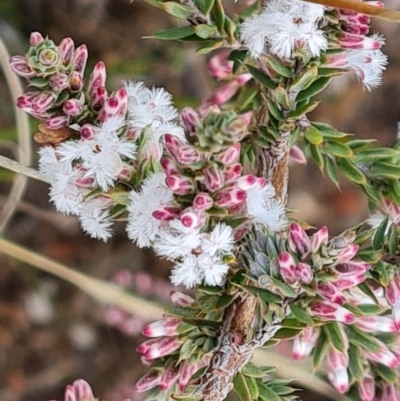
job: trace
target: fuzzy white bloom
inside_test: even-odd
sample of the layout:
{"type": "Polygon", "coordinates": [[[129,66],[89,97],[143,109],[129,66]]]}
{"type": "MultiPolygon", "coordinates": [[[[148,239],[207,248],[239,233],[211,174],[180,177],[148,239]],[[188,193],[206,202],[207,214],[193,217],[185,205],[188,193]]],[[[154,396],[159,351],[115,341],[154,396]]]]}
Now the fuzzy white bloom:
{"type": "Polygon", "coordinates": [[[325,50],[328,46],[326,37],[324,35],[323,31],[318,28],[318,24],[323,17],[324,13],[324,7],[316,4],[312,4],[297,0],[271,0],[259,15],[248,18],[241,24],[241,40],[248,49],[253,58],[258,59],[264,52],[265,45],[269,46],[270,51],[279,57],[289,59],[296,47],[304,48],[313,56],[319,56],[321,51],[325,50]]]}
{"type": "Polygon", "coordinates": [[[144,181],[139,192],[131,191],[130,196],[130,203],[127,207],[129,214],[127,229],[128,237],[135,242],[140,247],[149,247],[155,239],[163,222],[153,217],[153,212],[160,208],[171,204],[173,199],[173,194],[171,190],[166,187],[165,181],[166,175],[163,173],[155,173],[144,181]]]}
{"type": "Polygon", "coordinates": [[[222,285],[225,278],[228,272],[229,268],[227,264],[222,262],[219,258],[215,257],[210,257],[206,255],[202,255],[198,257],[198,265],[201,270],[204,280],[205,284],[213,286],[222,285]]]}
{"type": "Polygon", "coordinates": [[[234,243],[233,228],[223,223],[218,223],[210,234],[205,235],[203,240],[201,246],[204,252],[212,256],[222,254],[228,254],[232,252],[234,243]]]}
{"type": "Polygon", "coordinates": [[[43,146],[38,150],[39,158],[39,170],[45,179],[52,182],[55,176],[59,169],[59,161],[56,154],[54,147],[50,146],[43,146]]]}
{"type": "Polygon", "coordinates": [[[109,211],[109,202],[98,199],[94,199],[80,204],[78,210],[79,219],[83,230],[93,238],[102,239],[105,243],[112,236],[112,232],[111,228],[113,223],[109,211]]]}
{"type": "Polygon", "coordinates": [[[203,279],[202,272],[199,270],[197,258],[193,255],[187,255],[183,260],[175,265],[172,271],[171,277],[171,283],[176,286],[183,285],[187,288],[192,288],[201,283],[203,279]]]}
{"type": "Polygon", "coordinates": [[[275,191],[271,184],[267,184],[261,188],[257,183],[247,190],[247,197],[246,201],[248,214],[252,220],[253,224],[258,225],[265,225],[274,231],[279,231],[287,226],[287,220],[285,216],[285,210],[284,206],[281,202],[274,199],[275,191]]]}

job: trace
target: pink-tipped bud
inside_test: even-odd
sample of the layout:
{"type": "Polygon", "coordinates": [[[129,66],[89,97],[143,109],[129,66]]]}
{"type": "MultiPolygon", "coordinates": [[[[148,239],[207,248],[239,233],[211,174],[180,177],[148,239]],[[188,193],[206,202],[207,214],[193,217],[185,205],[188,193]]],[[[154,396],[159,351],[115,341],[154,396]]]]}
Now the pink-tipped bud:
{"type": "Polygon", "coordinates": [[[161,381],[161,372],[151,372],[146,374],[137,382],[136,386],[136,390],[139,392],[144,392],[149,390],[152,388],[156,387],[161,381]]]}
{"type": "Polygon", "coordinates": [[[225,84],[218,88],[216,92],[211,97],[209,100],[212,104],[220,105],[225,103],[235,95],[239,87],[239,85],[236,81],[232,81],[225,84]]]}
{"type": "Polygon", "coordinates": [[[83,110],[83,104],[80,100],[76,99],[69,99],[64,102],[63,107],[63,112],[68,115],[75,117],[81,114],[83,110]]]}
{"type": "Polygon", "coordinates": [[[65,389],[64,396],[64,401],[79,401],[76,396],[75,391],[75,390],[72,385],[67,385],[65,389]]]}
{"type": "Polygon", "coordinates": [[[296,266],[294,270],[294,274],[296,279],[302,283],[306,284],[310,284],[312,282],[313,276],[313,272],[311,266],[305,263],[299,262],[296,266]]]}
{"type": "Polygon", "coordinates": [[[249,126],[253,116],[253,112],[251,111],[248,112],[243,114],[242,113],[241,117],[244,122],[246,126],[249,126]]]}
{"type": "Polygon", "coordinates": [[[58,92],[60,92],[69,87],[69,78],[66,74],[62,73],[58,73],[53,75],[52,75],[49,80],[49,84],[51,88],[58,92]]]}
{"type": "Polygon", "coordinates": [[[240,205],[245,201],[247,196],[246,191],[243,190],[239,188],[233,188],[221,191],[215,195],[215,202],[216,206],[221,207],[232,207],[240,204],[240,205]]]}
{"type": "Polygon", "coordinates": [[[348,356],[333,348],[332,347],[328,353],[327,361],[328,363],[328,377],[333,386],[336,388],[339,393],[343,394],[348,390],[349,386],[349,377],[347,369],[348,363],[348,356]]]}
{"type": "Polygon", "coordinates": [[[128,96],[127,92],[125,88],[119,88],[114,96],[118,99],[119,105],[117,113],[118,116],[124,117],[127,111],[128,105],[128,96]]]}
{"type": "MultiPolygon", "coordinates": [[[[150,360],[158,358],[167,355],[171,354],[179,348],[181,344],[176,337],[163,337],[156,340],[150,340],[151,342],[144,353],[145,358],[150,360]]],[[[141,352],[139,349],[138,347],[138,351],[141,352]]]]}
{"type": "Polygon", "coordinates": [[[40,43],[44,41],[44,39],[42,35],[38,32],[32,32],[30,35],[29,43],[31,47],[35,46],[40,43]]]}
{"type": "Polygon", "coordinates": [[[325,225],[316,232],[317,233],[314,233],[311,239],[310,247],[312,252],[317,252],[322,245],[326,245],[328,241],[329,234],[328,229],[325,225]]]}
{"type": "Polygon", "coordinates": [[[179,370],[174,366],[170,365],[164,372],[162,376],[161,381],[159,385],[160,390],[162,391],[166,391],[172,387],[174,385],[178,378],[180,374],[179,370]]]}
{"type": "Polygon", "coordinates": [[[46,120],[45,123],[46,127],[50,129],[57,129],[69,125],[70,121],[70,116],[64,115],[60,116],[58,116],[52,117],[46,120]]]}
{"type": "Polygon", "coordinates": [[[24,111],[30,114],[33,110],[33,103],[38,96],[39,96],[40,92],[30,92],[18,97],[16,103],[17,107],[24,111]]]}
{"type": "Polygon", "coordinates": [[[344,295],[330,282],[326,281],[322,282],[319,282],[317,286],[317,293],[322,297],[334,303],[341,305],[344,303],[345,299],[344,295]]]}
{"type": "Polygon", "coordinates": [[[379,401],[400,401],[400,395],[399,390],[396,384],[393,383],[383,382],[381,397],[380,396],[379,401]]]}
{"type": "Polygon", "coordinates": [[[209,192],[214,192],[220,189],[224,186],[224,178],[223,173],[216,164],[212,164],[202,170],[202,172],[204,176],[204,183],[209,192]]]}
{"type": "Polygon", "coordinates": [[[187,208],[181,213],[180,218],[181,221],[184,226],[190,228],[199,228],[203,226],[205,224],[207,216],[205,212],[203,210],[199,210],[192,207],[188,207],[190,208],[187,208]]]}
{"type": "Polygon", "coordinates": [[[359,395],[362,401],[374,401],[375,399],[375,381],[373,377],[371,376],[365,376],[359,384],[359,395]]]}
{"type": "Polygon", "coordinates": [[[236,81],[240,87],[246,84],[249,80],[253,78],[253,77],[250,73],[247,73],[239,75],[236,77],[236,81]]]}
{"type": "Polygon", "coordinates": [[[193,206],[195,209],[202,210],[209,210],[213,205],[213,199],[207,193],[201,192],[196,195],[196,196],[193,201],[193,206]]]}
{"type": "Polygon", "coordinates": [[[145,326],[142,331],[142,334],[148,337],[153,337],[170,336],[178,334],[176,330],[182,320],[168,316],[167,316],[160,320],[152,323],[145,326]]]}
{"type": "Polygon", "coordinates": [[[9,65],[12,71],[18,75],[24,78],[28,79],[34,77],[36,74],[32,71],[27,62],[25,57],[19,56],[12,56],[9,61],[9,65]]]}
{"type": "Polygon", "coordinates": [[[80,130],[81,138],[85,140],[91,140],[95,138],[95,128],[93,125],[89,124],[84,124],[81,128],[80,130]]]}
{"type": "Polygon", "coordinates": [[[340,291],[342,291],[355,287],[361,283],[365,281],[366,278],[365,275],[356,275],[352,276],[349,276],[344,278],[340,278],[335,281],[333,281],[333,285],[340,291]]]}
{"type": "Polygon", "coordinates": [[[289,246],[292,251],[298,253],[303,256],[309,253],[310,247],[310,240],[304,230],[300,225],[296,223],[292,223],[290,227],[289,234],[289,246]]]}
{"type": "Polygon", "coordinates": [[[189,164],[196,163],[201,160],[201,155],[195,148],[190,145],[181,145],[177,150],[175,154],[176,160],[181,164],[185,165],[189,164]]]}
{"type": "Polygon", "coordinates": [[[52,108],[57,98],[57,95],[52,92],[44,92],[40,93],[37,97],[36,96],[32,102],[32,107],[34,112],[38,113],[42,113],[52,108]]]}
{"type": "Polygon", "coordinates": [[[100,122],[104,122],[106,120],[111,117],[117,116],[120,105],[120,103],[118,99],[114,96],[108,98],[105,102],[103,107],[99,115],[98,119],[100,122]]]}
{"type": "Polygon", "coordinates": [[[400,292],[399,279],[396,277],[390,281],[385,290],[385,293],[387,301],[389,305],[393,306],[400,301],[400,292]]]}
{"type": "Polygon", "coordinates": [[[194,133],[199,122],[199,116],[197,112],[194,109],[186,107],[181,112],[180,117],[185,129],[189,134],[194,133]]]}
{"type": "Polygon", "coordinates": [[[72,92],[78,92],[82,90],[84,85],[83,77],[82,74],[76,71],[74,71],[70,73],[69,85],[72,92]]]}
{"type": "Polygon", "coordinates": [[[107,90],[103,87],[98,87],[91,93],[90,106],[94,111],[100,111],[103,107],[108,97],[108,95],[107,90]]]}
{"type": "Polygon", "coordinates": [[[73,387],[78,401],[92,401],[94,400],[94,396],[92,390],[90,386],[85,380],[79,379],[73,383],[73,387]]]}
{"type": "Polygon", "coordinates": [[[185,195],[192,192],[194,190],[195,186],[195,182],[190,178],[180,175],[171,175],[166,177],[166,184],[175,194],[180,195],[185,195]]]}
{"type": "Polygon", "coordinates": [[[177,164],[170,158],[165,156],[163,157],[162,157],[160,162],[163,170],[168,176],[171,175],[179,175],[180,173],[180,169],[179,171],[177,164]]]}
{"type": "Polygon", "coordinates": [[[400,366],[400,361],[393,352],[391,352],[387,346],[382,342],[376,339],[374,340],[379,343],[380,349],[379,351],[373,352],[365,350],[363,351],[367,357],[369,359],[378,363],[382,364],[391,368],[396,368],[400,366]]]}
{"type": "Polygon", "coordinates": [[[238,162],[240,155],[240,148],[241,150],[240,142],[236,144],[231,146],[226,149],[225,151],[214,156],[215,160],[219,161],[227,165],[233,164],[238,162]]]}
{"type": "Polygon", "coordinates": [[[374,37],[370,37],[362,35],[357,35],[348,33],[344,33],[339,39],[339,43],[341,48],[346,49],[353,49],[374,50],[379,50],[382,46],[382,42],[374,37]]]}
{"type": "Polygon", "coordinates": [[[394,321],[392,317],[386,316],[363,316],[357,318],[356,325],[358,327],[362,330],[366,332],[387,332],[389,333],[397,331],[397,329],[394,321]]]}
{"type": "Polygon", "coordinates": [[[305,328],[298,337],[295,338],[293,342],[292,355],[295,360],[300,360],[310,355],[311,351],[314,349],[318,335],[312,328],[305,328]]]}
{"type": "Polygon", "coordinates": [[[226,167],[223,173],[225,183],[229,183],[235,181],[241,176],[243,168],[241,164],[240,163],[237,163],[226,166],[226,167]]]}
{"type": "Polygon", "coordinates": [[[307,160],[305,156],[303,151],[296,145],[293,145],[290,150],[289,155],[291,163],[292,162],[304,165],[307,164],[307,160]]]}
{"type": "Polygon", "coordinates": [[[184,306],[182,307],[188,306],[194,303],[195,301],[193,298],[178,291],[175,290],[170,293],[171,301],[174,304],[180,306],[184,306]]]}
{"type": "Polygon", "coordinates": [[[88,53],[87,46],[85,45],[81,45],[75,50],[72,61],[73,70],[83,74],[86,66],[86,64],[88,57],[88,53]]]}
{"type": "Polygon", "coordinates": [[[237,180],[237,184],[238,188],[242,189],[242,190],[246,191],[255,185],[258,181],[258,177],[250,174],[251,175],[246,175],[241,177],[237,180]]]}
{"type": "Polygon", "coordinates": [[[359,261],[350,261],[345,263],[341,263],[335,266],[334,270],[339,273],[340,277],[345,277],[349,276],[365,274],[364,273],[369,270],[370,266],[365,262],[359,261]]]}
{"type": "Polygon", "coordinates": [[[315,316],[329,320],[341,322],[347,324],[351,324],[355,322],[356,318],[354,314],[348,310],[336,304],[326,301],[315,301],[311,307],[311,311],[313,314],[315,316]]]}
{"type": "Polygon", "coordinates": [[[66,64],[70,62],[74,53],[75,47],[73,40],[70,38],[64,38],[60,43],[58,47],[61,55],[61,57],[63,64],[66,64]]]}
{"type": "Polygon", "coordinates": [[[79,177],[74,180],[75,185],[81,188],[93,188],[95,183],[95,179],[92,177],[79,177]]]}
{"type": "Polygon", "coordinates": [[[99,61],[95,66],[90,76],[88,86],[88,93],[91,94],[95,90],[100,87],[105,87],[106,81],[106,67],[103,61],[99,61]]]}
{"type": "Polygon", "coordinates": [[[294,270],[296,266],[296,264],[293,258],[289,253],[285,251],[280,253],[278,258],[280,270],[280,273],[284,281],[290,284],[292,284],[296,281],[295,277],[295,273],[294,270]]]}
{"type": "Polygon", "coordinates": [[[233,67],[233,61],[228,60],[229,52],[223,51],[215,55],[209,60],[208,65],[209,71],[212,76],[219,79],[223,79],[231,76],[233,67]]]}
{"type": "Polygon", "coordinates": [[[118,173],[117,177],[119,180],[128,181],[131,179],[135,171],[135,170],[133,166],[126,163],[122,163],[122,167],[120,171],[118,173]]]}
{"type": "Polygon", "coordinates": [[[185,360],[181,366],[180,371],[179,382],[178,380],[180,392],[183,392],[194,373],[198,370],[198,365],[196,364],[189,364],[187,360],[185,360]]]}
{"type": "Polygon", "coordinates": [[[357,254],[359,247],[359,245],[353,244],[349,245],[342,251],[342,252],[339,258],[339,263],[341,263],[349,261],[357,254]]]}
{"type": "Polygon", "coordinates": [[[180,209],[176,207],[169,206],[165,206],[167,207],[160,208],[153,211],[152,216],[157,219],[163,221],[168,221],[174,219],[179,218],[180,214],[180,209]]]}
{"type": "Polygon", "coordinates": [[[165,144],[168,150],[172,156],[176,159],[177,159],[179,148],[183,145],[181,141],[174,136],[170,134],[165,134],[164,138],[165,140],[165,144]]]}
{"type": "Polygon", "coordinates": [[[392,309],[392,314],[394,322],[395,325],[398,330],[400,330],[400,298],[395,304],[392,309]]]}

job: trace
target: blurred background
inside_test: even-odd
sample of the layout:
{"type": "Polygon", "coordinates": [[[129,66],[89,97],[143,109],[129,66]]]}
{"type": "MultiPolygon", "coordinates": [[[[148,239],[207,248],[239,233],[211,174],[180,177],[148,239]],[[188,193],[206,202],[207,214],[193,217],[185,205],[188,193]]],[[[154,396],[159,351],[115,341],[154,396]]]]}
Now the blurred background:
{"type": "MultiPolygon", "coordinates": [[[[2,401],[44,401],[48,399],[61,399],[65,385],[80,377],[91,383],[96,395],[108,401],[117,401],[125,398],[139,399],[134,390],[134,384],[144,371],[135,349],[143,339],[139,332],[146,321],[146,311],[140,316],[131,316],[117,309],[101,305],[71,285],[2,254],[0,249],[0,392],[2,401]]],[[[77,46],[86,43],[90,52],[89,68],[101,59],[107,64],[109,88],[116,88],[128,79],[144,81],[148,85],[162,86],[173,94],[177,107],[198,105],[217,85],[208,75],[206,60],[195,54],[195,49],[189,45],[142,38],[157,31],[178,25],[176,21],[142,1],[115,0],[0,0],[0,37],[12,55],[26,53],[30,31],[38,31],[57,42],[69,35],[77,46]]],[[[87,237],[81,232],[76,218],[59,215],[48,202],[48,188],[46,184],[29,179],[24,197],[18,204],[4,231],[5,237],[36,252],[47,256],[94,277],[113,282],[128,290],[161,304],[169,302],[168,264],[155,258],[152,253],[137,249],[126,237],[123,225],[117,226],[115,236],[106,244],[87,237]]],[[[375,21],[372,28],[386,35],[388,45],[384,49],[390,62],[381,87],[368,94],[352,75],[337,79],[322,95],[323,101],[311,117],[315,120],[326,122],[344,131],[353,133],[359,138],[376,138],[381,146],[391,146],[396,139],[398,122],[400,118],[400,60],[399,43],[400,25],[375,21]]],[[[367,202],[357,188],[345,183],[340,191],[310,163],[306,166],[295,166],[291,170],[289,207],[297,211],[295,216],[315,226],[327,225],[332,234],[355,224],[368,216],[367,202]]],[[[16,132],[12,99],[3,75],[0,70],[0,154],[15,159],[16,132]]],[[[6,202],[15,175],[0,168],[0,212],[6,202]]],[[[321,400],[321,396],[305,392],[300,395],[305,401],[321,400]]],[[[227,0],[226,7],[232,12],[239,6],[227,0]]],[[[34,144],[32,165],[36,166],[36,148],[34,144]]],[[[394,9],[397,3],[393,0],[385,4],[394,9]]],[[[264,363],[272,366],[275,361],[269,360],[264,363]]]]}

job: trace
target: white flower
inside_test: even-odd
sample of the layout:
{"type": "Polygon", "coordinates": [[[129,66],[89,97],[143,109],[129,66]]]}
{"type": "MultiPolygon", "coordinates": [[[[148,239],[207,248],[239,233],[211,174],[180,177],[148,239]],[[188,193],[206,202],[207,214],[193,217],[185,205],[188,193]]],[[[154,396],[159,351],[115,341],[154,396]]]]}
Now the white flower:
{"type": "Polygon", "coordinates": [[[318,23],[323,18],[324,10],[324,6],[307,3],[297,0],[271,0],[259,15],[248,18],[241,24],[241,39],[249,51],[253,58],[258,59],[264,51],[264,46],[268,44],[271,52],[282,58],[290,58],[292,53],[296,47],[301,47],[306,49],[313,56],[319,56],[320,52],[327,48],[327,41],[322,30],[318,29],[318,23]]]}
{"type": "Polygon", "coordinates": [[[95,199],[87,202],[83,202],[79,207],[78,213],[82,228],[87,233],[93,238],[102,239],[105,243],[112,235],[111,227],[113,222],[110,216],[108,208],[108,202],[105,202],[99,199],[95,199]]]}
{"type": "Polygon", "coordinates": [[[192,288],[201,283],[203,278],[202,274],[203,273],[199,271],[197,258],[192,255],[187,255],[182,262],[177,263],[174,267],[170,276],[172,284],[176,286],[183,285],[187,288],[192,288]]]}
{"type": "Polygon", "coordinates": [[[47,181],[52,182],[55,175],[59,169],[59,161],[56,155],[55,149],[51,146],[43,146],[38,150],[39,158],[39,171],[47,181]]]}
{"type": "Polygon", "coordinates": [[[229,226],[223,223],[218,223],[210,234],[205,235],[201,245],[203,252],[207,253],[208,255],[213,256],[217,254],[226,254],[231,253],[233,248],[234,242],[233,229],[229,226]]]}
{"type": "Polygon", "coordinates": [[[131,240],[135,241],[139,247],[149,247],[159,233],[162,222],[154,217],[152,213],[163,206],[170,205],[173,199],[173,194],[171,190],[166,187],[165,182],[166,175],[163,173],[155,173],[144,181],[140,191],[131,191],[130,196],[130,203],[128,207],[129,214],[127,230],[128,236],[131,240]]]}
{"type": "Polygon", "coordinates": [[[214,286],[218,285],[222,285],[225,278],[229,270],[229,266],[221,261],[219,258],[206,256],[207,255],[200,255],[197,260],[199,269],[203,272],[204,280],[205,284],[214,286]]]}
{"type": "Polygon", "coordinates": [[[56,151],[57,156],[58,156],[60,161],[66,163],[72,163],[73,161],[80,160],[90,157],[93,153],[93,149],[95,145],[94,141],[87,141],[81,140],[77,141],[69,140],[64,142],[57,146],[56,151]]]}

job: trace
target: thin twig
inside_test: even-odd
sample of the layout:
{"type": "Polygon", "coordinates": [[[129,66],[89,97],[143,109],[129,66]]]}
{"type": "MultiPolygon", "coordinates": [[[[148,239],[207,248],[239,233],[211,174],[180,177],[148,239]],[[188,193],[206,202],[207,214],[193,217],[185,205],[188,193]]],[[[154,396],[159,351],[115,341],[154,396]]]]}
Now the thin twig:
{"type": "MultiPolygon", "coordinates": [[[[28,115],[19,109],[14,105],[14,112],[16,120],[18,143],[18,153],[16,157],[19,163],[27,166],[31,164],[31,139],[28,115]]],[[[0,219],[0,233],[4,230],[7,224],[14,213],[17,206],[25,191],[27,182],[27,177],[24,175],[18,175],[14,180],[11,190],[9,194],[8,200],[1,210],[0,219]]],[[[4,44],[0,38],[0,65],[3,71],[12,99],[15,99],[24,93],[20,80],[11,71],[8,64],[9,56],[8,52],[4,44]]]]}
{"type": "Polygon", "coordinates": [[[0,155],[0,167],[2,167],[15,172],[34,179],[49,183],[37,170],[26,166],[6,157],[0,155]]]}

